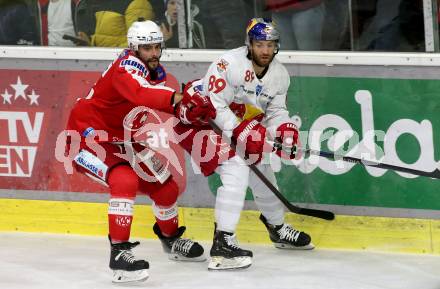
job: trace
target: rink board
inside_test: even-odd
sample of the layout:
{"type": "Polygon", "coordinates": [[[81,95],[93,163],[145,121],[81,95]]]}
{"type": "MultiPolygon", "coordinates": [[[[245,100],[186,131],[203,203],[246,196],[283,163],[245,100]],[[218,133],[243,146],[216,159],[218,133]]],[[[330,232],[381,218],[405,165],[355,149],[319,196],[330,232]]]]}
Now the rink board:
{"type": "MultiPolygon", "coordinates": [[[[402,166],[428,171],[440,165],[439,132],[440,124],[438,94],[440,87],[437,80],[440,73],[440,56],[431,54],[375,53],[282,52],[276,57],[285,64],[292,79],[287,102],[292,117],[299,116],[302,123],[301,131],[316,131],[327,137],[325,141],[317,142],[309,136],[303,144],[314,148],[362,157],[366,153],[379,159],[385,151],[385,161],[402,166]],[[360,149],[351,151],[357,144],[378,146],[374,153],[360,149]],[[336,141],[345,131],[354,134],[359,139],[351,138],[343,143],[336,141]],[[365,132],[370,129],[384,133],[372,137],[365,132]],[[333,132],[333,142],[326,132],[333,132]]],[[[56,142],[63,130],[70,110],[76,99],[85,96],[94,82],[116,56],[121,49],[15,47],[0,47],[0,197],[14,198],[15,192],[34,191],[15,198],[38,199],[43,193],[48,200],[61,200],[60,193],[68,192],[78,196],[67,200],[86,199],[85,202],[97,202],[94,193],[104,193],[106,189],[82,175],[66,173],[66,168],[59,159],[64,150],[57,150],[56,142]],[[7,197],[1,190],[12,192],[7,197]]],[[[345,163],[342,169],[337,162],[320,159],[316,165],[311,156],[295,165],[280,165],[278,176],[280,190],[289,201],[334,211],[339,214],[396,217],[408,217],[421,216],[428,219],[440,219],[440,181],[422,177],[414,178],[404,174],[345,163]]],[[[162,60],[167,70],[169,86],[178,89],[180,83],[202,77],[210,62],[216,59],[223,51],[177,50],[164,50],[162,60]]],[[[218,182],[209,180],[193,171],[181,148],[176,148],[180,166],[184,167],[183,174],[173,174],[185,199],[180,204],[187,207],[213,207],[218,182]]]]}
{"type": "MultiPolygon", "coordinates": [[[[336,215],[335,221],[326,221],[310,217],[306,217],[289,213],[286,220],[297,228],[310,233],[317,248],[344,249],[391,252],[440,254],[440,220],[405,218],[394,218],[336,215]]],[[[0,231],[12,231],[104,236],[108,233],[107,216],[107,204],[103,203],[70,202],[52,201],[0,199],[0,231]]],[[[188,227],[184,237],[202,241],[211,241],[214,221],[213,209],[207,208],[196,208],[180,207],[179,212],[180,224],[188,227]]],[[[240,243],[271,243],[264,227],[258,218],[259,212],[247,210],[242,213],[237,232],[240,243]]],[[[132,233],[132,238],[156,238],[152,231],[152,226],[155,222],[150,205],[135,205],[135,212],[132,233]]]]}
{"type": "MultiPolygon", "coordinates": [[[[64,126],[70,109],[77,97],[84,97],[97,78],[119,51],[115,49],[16,47],[0,47],[0,113],[2,117],[0,127],[0,231],[44,232],[101,236],[107,234],[107,210],[105,188],[78,174],[66,175],[62,162],[56,161],[54,149],[57,137],[64,126]]],[[[440,74],[440,55],[423,54],[291,52],[276,56],[285,64],[292,78],[288,101],[290,112],[302,116],[304,128],[308,129],[330,114],[331,120],[356,132],[366,141],[362,129],[371,124],[388,133],[404,132],[404,136],[395,142],[398,152],[391,150],[405,164],[418,168],[427,165],[434,167],[439,164],[440,154],[438,133],[440,128],[438,93],[440,89],[437,79],[440,74]],[[430,137],[423,140],[424,147],[417,136],[423,128],[430,137]],[[408,133],[403,130],[406,124],[414,125],[408,133]],[[399,104],[397,100],[403,100],[408,106],[399,104]],[[422,161],[416,162],[423,155],[422,161]]],[[[318,166],[311,163],[299,168],[282,168],[279,181],[281,191],[291,202],[302,203],[308,207],[330,210],[339,215],[335,221],[330,222],[289,214],[286,220],[302,230],[309,232],[318,248],[335,248],[439,254],[440,187],[438,179],[414,178],[389,171],[384,175],[379,171],[358,166],[339,169],[332,163],[321,162],[318,166]]],[[[186,165],[185,173],[177,181],[183,194],[179,202],[181,223],[188,226],[187,236],[200,240],[212,240],[215,187],[219,185],[193,172],[187,158],[183,161],[183,151],[176,149],[180,161],[186,165]]],[[[180,83],[201,77],[208,66],[223,51],[165,50],[162,59],[169,73],[170,87],[178,88],[180,83]]],[[[256,211],[244,211],[237,233],[241,242],[270,243],[256,211]]],[[[154,221],[149,204],[137,202],[133,232],[133,237],[154,238],[151,228],[154,221]]],[[[253,202],[247,201],[246,208],[255,209],[253,202]]]]}

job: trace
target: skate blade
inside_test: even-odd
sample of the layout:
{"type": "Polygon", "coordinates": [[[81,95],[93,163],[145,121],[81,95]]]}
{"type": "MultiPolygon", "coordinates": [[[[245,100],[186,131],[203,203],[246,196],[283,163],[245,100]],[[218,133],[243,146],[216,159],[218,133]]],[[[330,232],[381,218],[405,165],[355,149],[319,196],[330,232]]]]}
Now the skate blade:
{"type": "Polygon", "coordinates": [[[210,261],[208,265],[208,270],[212,271],[229,270],[235,270],[244,269],[250,267],[252,263],[252,258],[250,257],[244,257],[226,258],[219,256],[213,256],[210,261]]]}
{"type": "Polygon", "coordinates": [[[312,243],[307,244],[309,245],[301,246],[295,246],[290,244],[280,243],[273,243],[276,248],[280,249],[297,250],[311,250],[315,248],[314,244],[312,243]]]}
{"type": "Polygon", "coordinates": [[[112,282],[120,284],[129,283],[143,282],[147,280],[149,276],[147,268],[142,270],[133,271],[115,270],[113,272],[113,277],[112,282]]]}
{"type": "Polygon", "coordinates": [[[187,257],[177,254],[173,253],[169,253],[168,255],[168,259],[171,260],[176,261],[193,262],[202,262],[207,260],[206,256],[202,254],[201,256],[191,258],[187,257]]]}

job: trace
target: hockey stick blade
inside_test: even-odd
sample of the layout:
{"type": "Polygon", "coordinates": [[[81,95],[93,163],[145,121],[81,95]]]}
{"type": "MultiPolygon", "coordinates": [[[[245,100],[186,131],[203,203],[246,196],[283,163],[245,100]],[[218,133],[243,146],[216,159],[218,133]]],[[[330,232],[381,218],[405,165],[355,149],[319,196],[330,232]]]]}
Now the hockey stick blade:
{"type": "Polygon", "coordinates": [[[299,207],[292,204],[282,195],[279,191],[264,175],[253,163],[249,167],[261,180],[278,198],[285,206],[288,210],[294,213],[315,217],[327,220],[334,220],[335,216],[334,213],[327,211],[315,209],[311,209],[299,207]]]}
{"type": "MultiPolygon", "coordinates": [[[[332,212],[314,209],[304,208],[296,206],[290,203],[279,191],[267,178],[256,166],[254,163],[248,166],[260,179],[275,195],[285,206],[289,211],[298,214],[310,216],[327,220],[334,220],[335,216],[332,212]]],[[[223,135],[222,131],[215,122],[211,119],[208,120],[210,125],[217,134],[223,135]]],[[[229,144],[233,150],[236,150],[236,146],[229,141],[229,144]]]]}

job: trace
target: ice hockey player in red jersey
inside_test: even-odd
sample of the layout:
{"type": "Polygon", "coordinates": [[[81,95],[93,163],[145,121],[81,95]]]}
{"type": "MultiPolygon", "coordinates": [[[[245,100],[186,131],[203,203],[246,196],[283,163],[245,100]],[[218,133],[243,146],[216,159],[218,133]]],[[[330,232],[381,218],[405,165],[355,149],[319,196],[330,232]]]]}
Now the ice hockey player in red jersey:
{"type": "MultiPolygon", "coordinates": [[[[140,242],[129,242],[133,213],[134,200],[138,191],[147,194],[153,201],[152,206],[156,221],[153,228],[170,260],[201,261],[206,260],[202,245],[182,237],[186,227],[178,227],[178,210],[177,206],[178,188],[172,176],[150,150],[146,149],[148,153],[143,155],[141,165],[135,167],[128,159],[122,156],[127,150],[126,143],[132,141],[131,136],[149,120],[150,109],[172,113],[188,121],[195,121],[200,117],[212,116],[213,111],[203,97],[192,96],[191,101],[180,101],[186,97],[170,88],[164,86],[166,79],[165,71],[159,60],[162,52],[163,36],[159,27],[153,21],[139,21],[132,24],[127,33],[129,49],[124,50],[102,75],[85,98],[78,101],[71,112],[67,127],[69,148],[70,152],[76,149],[78,153],[72,158],[76,169],[109,187],[110,195],[108,210],[109,236],[111,249],[109,266],[113,271],[113,282],[143,281],[148,279],[148,261],[136,259],[131,250],[140,242]]],[[[134,141],[131,147],[135,151],[143,151],[144,147],[134,141]]]]}
{"type": "MultiPolygon", "coordinates": [[[[192,138],[186,138],[181,144],[192,156],[204,175],[209,175],[215,171],[220,175],[221,185],[216,192],[215,217],[216,224],[208,269],[213,270],[225,270],[245,268],[252,265],[252,251],[241,249],[237,242],[235,232],[244,203],[247,187],[251,188],[256,204],[261,212],[260,219],[267,229],[271,240],[277,248],[290,249],[314,249],[309,235],[294,228],[284,222],[284,208],[281,202],[248,167],[249,163],[258,164],[258,167],[275,186],[276,179],[270,164],[260,163],[264,152],[276,151],[277,155],[289,161],[295,158],[295,149],[298,137],[298,130],[290,118],[286,105],[286,99],[290,78],[286,68],[275,58],[280,46],[280,35],[271,19],[254,18],[250,20],[246,30],[247,37],[245,46],[228,51],[212,63],[203,79],[190,83],[186,89],[188,95],[207,95],[217,111],[214,121],[228,138],[235,142],[241,153],[236,154],[228,149],[229,145],[213,132],[202,142],[193,128],[192,138]],[[281,148],[274,148],[265,141],[266,138],[281,144],[281,148]],[[214,155],[208,159],[203,157],[205,153],[214,155]],[[201,149],[194,151],[199,143],[203,145],[201,149]]],[[[190,126],[182,123],[174,128],[178,134],[183,134],[190,126]]]]}

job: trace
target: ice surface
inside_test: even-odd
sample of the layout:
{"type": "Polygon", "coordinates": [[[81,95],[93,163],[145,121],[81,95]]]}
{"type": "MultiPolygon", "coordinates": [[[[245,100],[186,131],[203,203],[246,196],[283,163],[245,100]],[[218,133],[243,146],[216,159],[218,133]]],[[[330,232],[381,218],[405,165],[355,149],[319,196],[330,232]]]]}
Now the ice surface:
{"type": "MultiPolygon", "coordinates": [[[[164,253],[158,240],[140,240],[142,244],[134,250],[136,256],[146,258],[150,263],[150,277],[146,282],[135,285],[112,285],[111,280],[111,272],[108,267],[109,245],[106,237],[89,237],[66,235],[22,233],[0,233],[0,289],[48,289],[57,288],[70,289],[75,288],[79,289],[124,288],[124,287],[210,289],[216,288],[265,289],[321,289],[374,289],[378,288],[415,289],[440,289],[440,256],[373,253],[367,252],[316,249],[312,251],[285,251],[268,246],[241,244],[246,248],[254,251],[254,264],[249,268],[241,271],[211,272],[207,270],[207,262],[198,263],[178,262],[170,261],[164,253]]],[[[204,243],[205,253],[209,253],[210,243],[204,243]]]]}

